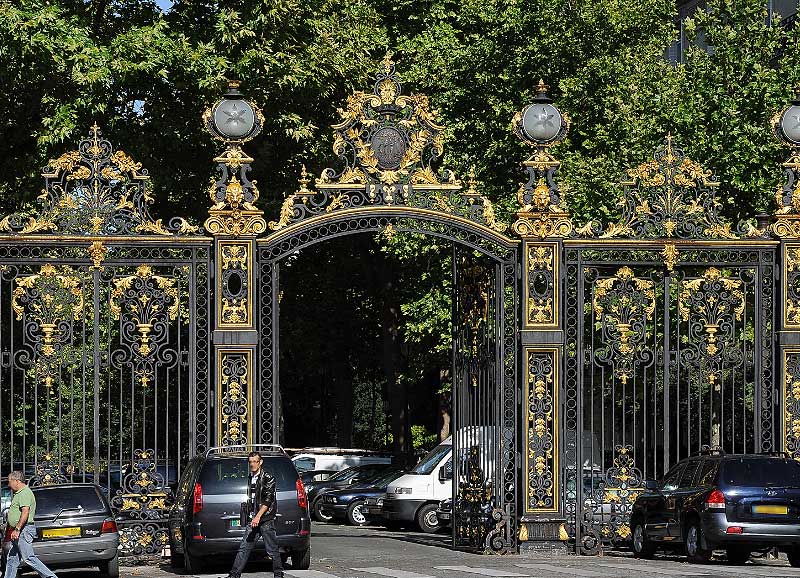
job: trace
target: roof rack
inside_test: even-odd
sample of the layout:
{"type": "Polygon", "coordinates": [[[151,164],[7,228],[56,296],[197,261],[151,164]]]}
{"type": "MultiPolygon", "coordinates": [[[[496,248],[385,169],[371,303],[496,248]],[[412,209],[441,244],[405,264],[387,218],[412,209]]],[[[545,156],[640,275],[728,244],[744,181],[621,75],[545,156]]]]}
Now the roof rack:
{"type": "Polygon", "coordinates": [[[341,455],[390,455],[390,452],[383,451],[352,448],[324,447],[307,447],[299,449],[291,448],[296,453],[332,454],[341,455]]]}
{"type": "Polygon", "coordinates": [[[235,445],[219,446],[212,447],[207,450],[205,455],[207,457],[213,454],[236,454],[259,450],[276,451],[282,453],[286,453],[283,447],[278,444],[239,444],[235,445]]]}
{"type": "Polygon", "coordinates": [[[718,446],[712,447],[707,445],[703,445],[698,452],[692,455],[692,457],[700,456],[717,455],[724,455],[725,453],[722,448],[718,446]]]}

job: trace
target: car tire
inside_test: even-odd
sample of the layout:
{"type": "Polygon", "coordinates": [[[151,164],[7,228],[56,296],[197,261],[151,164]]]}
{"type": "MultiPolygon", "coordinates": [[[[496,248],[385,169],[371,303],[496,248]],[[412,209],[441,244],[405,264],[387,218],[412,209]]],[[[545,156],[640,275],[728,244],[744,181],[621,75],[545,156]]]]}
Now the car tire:
{"type": "Polygon", "coordinates": [[[644,525],[640,522],[636,522],[633,526],[631,534],[632,538],[632,547],[635,558],[649,559],[654,556],[656,549],[656,545],[649,540],[644,525]]]}
{"type": "Polygon", "coordinates": [[[100,565],[100,569],[101,575],[105,578],[119,578],[119,558],[117,554],[114,558],[105,562],[100,565]]]}
{"type": "Polygon", "coordinates": [[[800,548],[793,548],[787,551],[788,561],[792,567],[800,567],[800,548]]]}
{"type": "Polygon", "coordinates": [[[416,515],[416,522],[419,529],[426,533],[434,533],[441,528],[441,524],[436,515],[436,511],[438,508],[438,504],[424,504],[418,511],[416,515]]]}
{"type": "Polygon", "coordinates": [[[726,550],[727,558],[728,563],[732,565],[744,565],[749,559],[751,555],[751,551],[747,549],[735,548],[730,548],[726,550]]]}
{"type": "Polygon", "coordinates": [[[364,504],[364,500],[354,500],[348,507],[346,513],[347,521],[349,525],[358,526],[363,526],[367,524],[367,519],[362,510],[364,504]]]}
{"type": "Polygon", "coordinates": [[[701,528],[698,520],[693,520],[689,522],[686,530],[684,543],[686,552],[690,562],[695,563],[705,563],[710,559],[713,552],[711,549],[706,549],[702,548],[703,537],[701,528]]]}
{"type": "Polygon", "coordinates": [[[310,566],[310,547],[300,551],[293,551],[291,555],[292,565],[292,570],[308,570],[310,566]]]}
{"type": "Polygon", "coordinates": [[[312,509],[313,518],[317,521],[327,523],[333,521],[333,514],[325,511],[323,507],[323,503],[321,498],[317,498],[313,504],[312,509]]]}

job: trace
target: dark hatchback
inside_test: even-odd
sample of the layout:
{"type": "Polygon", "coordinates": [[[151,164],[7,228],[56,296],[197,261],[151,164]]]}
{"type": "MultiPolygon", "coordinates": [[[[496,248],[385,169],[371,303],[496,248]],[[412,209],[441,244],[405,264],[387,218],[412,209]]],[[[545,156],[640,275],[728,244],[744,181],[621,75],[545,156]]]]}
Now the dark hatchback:
{"type": "Polygon", "coordinates": [[[631,525],[634,554],[639,557],[651,557],[658,547],[683,548],[691,561],[698,562],[708,561],[715,549],[726,549],[729,563],[744,564],[753,551],[775,547],[787,553],[792,566],[800,566],[800,463],[783,455],[737,455],[709,454],[686,459],[671,469],[660,484],[648,483],[650,489],[637,498],[632,510],[631,525]]]}
{"type": "MultiPolygon", "coordinates": [[[[36,499],[35,525],[37,537],[33,544],[34,553],[51,569],[94,566],[99,568],[103,576],[114,578],[119,577],[119,563],[118,556],[119,534],[108,503],[98,487],[91,484],[60,484],[62,485],[31,488],[36,499]]],[[[7,556],[11,546],[11,527],[7,525],[3,543],[2,566],[4,571],[7,556]]]]}
{"type": "Polygon", "coordinates": [[[328,491],[345,488],[352,485],[369,483],[379,478],[388,469],[393,467],[389,464],[369,464],[346,469],[338,472],[322,482],[311,484],[308,488],[308,499],[314,519],[318,521],[327,522],[332,521],[332,515],[324,510],[321,494],[328,491]]]}
{"type": "Polygon", "coordinates": [[[320,496],[322,503],[321,508],[324,514],[333,518],[345,519],[349,525],[360,526],[366,525],[372,517],[364,509],[367,499],[380,497],[384,495],[389,484],[404,474],[405,470],[392,469],[384,471],[381,476],[369,483],[359,484],[342,489],[325,491],[320,496]]]}
{"type": "MultiPolygon", "coordinates": [[[[246,501],[248,473],[247,454],[252,449],[259,450],[263,458],[264,466],[277,480],[277,512],[275,524],[279,547],[283,557],[291,559],[293,569],[308,569],[310,564],[310,521],[305,489],[291,460],[280,446],[265,446],[213,448],[204,455],[192,459],[187,466],[179,483],[175,504],[169,514],[171,560],[174,567],[184,566],[188,572],[195,573],[212,556],[235,555],[244,534],[240,518],[242,503],[246,501]]],[[[263,553],[263,541],[259,535],[258,542],[263,553]]]]}

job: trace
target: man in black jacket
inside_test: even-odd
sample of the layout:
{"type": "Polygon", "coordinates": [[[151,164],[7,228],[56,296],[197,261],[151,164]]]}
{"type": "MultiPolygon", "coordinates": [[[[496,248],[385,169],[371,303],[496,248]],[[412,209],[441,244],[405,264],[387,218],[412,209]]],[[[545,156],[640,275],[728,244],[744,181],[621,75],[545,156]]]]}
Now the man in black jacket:
{"type": "Polygon", "coordinates": [[[278,547],[277,538],[274,522],[277,510],[276,487],[276,480],[271,474],[262,468],[263,462],[260,452],[251,452],[248,456],[248,461],[250,473],[248,480],[248,501],[243,506],[243,518],[242,525],[245,529],[245,534],[242,540],[235,560],[228,578],[240,578],[242,572],[254,547],[255,541],[259,533],[263,537],[267,553],[271,556],[273,563],[273,570],[275,578],[283,578],[283,563],[278,547]]]}

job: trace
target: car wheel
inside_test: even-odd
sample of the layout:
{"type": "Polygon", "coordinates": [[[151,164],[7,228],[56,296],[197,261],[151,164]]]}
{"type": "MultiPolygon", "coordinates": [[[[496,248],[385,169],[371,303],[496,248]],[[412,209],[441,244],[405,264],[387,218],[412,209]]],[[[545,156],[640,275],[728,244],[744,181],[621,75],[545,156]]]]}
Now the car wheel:
{"type": "Polygon", "coordinates": [[[637,558],[649,559],[653,557],[657,547],[648,539],[643,523],[638,522],[634,524],[632,534],[632,544],[634,555],[637,558]]]}
{"type": "Polygon", "coordinates": [[[108,561],[101,564],[100,569],[101,575],[105,578],[119,578],[119,559],[118,555],[112,559],[108,561]]]}
{"type": "Polygon", "coordinates": [[[738,549],[730,548],[726,550],[727,558],[729,564],[736,565],[744,565],[749,559],[751,555],[751,551],[747,549],[738,549]]]}
{"type": "Polygon", "coordinates": [[[314,502],[312,510],[314,519],[321,522],[331,522],[333,518],[332,514],[324,509],[322,500],[323,499],[319,498],[314,502]]]}
{"type": "Polygon", "coordinates": [[[364,500],[356,500],[348,506],[346,514],[348,524],[355,526],[363,526],[367,524],[367,519],[362,510],[364,504],[364,500]]]}
{"type": "Polygon", "coordinates": [[[800,567],[800,548],[794,548],[787,551],[788,561],[792,567],[800,567]]]}
{"type": "Polygon", "coordinates": [[[292,562],[292,569],[297,570],[308,570],[310,566],[310,546],[304,550],[300,551],[293,551],[291,556],[292,562]]]}
{"type": "Polygon", "coordinates": [[[685,540],[685,545],[686,553],[690,561],[694,563],[702,563],[706,562],[711,558],[712,550],[702,548],[702,531],[700,527],[699,521],[695,520],[690,522],[686,531],[685,540]]]}
{"type": "Polygon", "coordinates": [[[438,509],[438,505],[434,504],[424,504],[418,511],[416,517],[416,521],[419,528],[424,532],[429,533],[433,533],[439,530],[441,526],[441,524],[436,514],[436,510],[438,509]]]}

